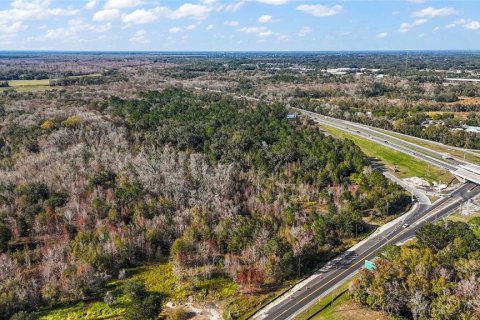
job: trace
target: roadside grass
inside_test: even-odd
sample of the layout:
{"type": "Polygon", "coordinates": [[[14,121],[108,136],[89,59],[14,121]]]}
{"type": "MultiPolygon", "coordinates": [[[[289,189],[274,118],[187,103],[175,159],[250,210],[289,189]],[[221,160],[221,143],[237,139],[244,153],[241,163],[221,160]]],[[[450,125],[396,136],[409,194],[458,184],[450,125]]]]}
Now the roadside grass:
{"type": "Polygon", "coordinates": [[[331,309],[345,301],[349,300],[349,295],[347,290],[349,286],[349,282],[347,282],[335,289],[330,293],[319,299],[318,299],[316,303],[306,310],[298,315],[294,320],[306,320],[311,319],[317,315],[321,313],[327,312],[327,309],[331,309]],[[336,296],[337,298],[332,302],[332,301],[336,296]]]}
{"type": "Polygon", "coordinates": [[[294,318],[296,320],[348,320],[352,319],[359,320],[388,320],[393,319],[385,313],[371,310],[354,302],[351,298],[348,292],[349,282],[347,282],[320,299],[312,306],[294,318]]]}
{"type": "Polygon", "coordinates": [[[473,218],[475,217],[479,217],[480,215],[480,211],[475,211],[468,215],[464,215],[461,213],[461,209],[457,209],[453,214],[449,215],[446,219],[452,221],[457,221],[467,223],[473,218]]]}
{"type": "Polygon", "coordinates": [[[360,147],[367,156],[379,159],[382,164],[388,168],[391,172],[393,174],[400,178],[414,177],[421,177],[431,182],[438,181],[449,182],[454,178],[453,175],[446,171],[437,168],[403,153],[378,144],[367,139],[356,136],[326,125],[319,125],[325,130],[333,136],[351,140],[360,147]],[[396,172],[392,169],[396,166],[398,167],[398,171],[396,172]]]}
{"type": "Polygon", "coordinates": [[[446,146],[444,147],[435,143],[430,143],[422,139],[417,138],[412,136],[405,136],[401,134],[394,132],[389,131],[376,128],[373,129],[386,134],[398,138],[407,142],[418,144],[418,145],[432,150],[433,151],[444,153],[447,153],[456,158],[460,159],[464,159],[473,163],[480,165],[480,155],[476,156],[468,152],[462,152],[461,150],[451,147],[446,146]]]}
{"type": "Polygon", "coordinates": [[[269,288],[261,292],[255,292],[250,294],[246,293],[233,296],[226,302],[225,308],[225,315],[231,314],[229,315],[235,319],[242,320],[247,319],[257,312],[261,308],[265,306],[279,297],[293,286],[298,283],[299,279],[294,279],[283,282],[280,286],[269,288]]]}

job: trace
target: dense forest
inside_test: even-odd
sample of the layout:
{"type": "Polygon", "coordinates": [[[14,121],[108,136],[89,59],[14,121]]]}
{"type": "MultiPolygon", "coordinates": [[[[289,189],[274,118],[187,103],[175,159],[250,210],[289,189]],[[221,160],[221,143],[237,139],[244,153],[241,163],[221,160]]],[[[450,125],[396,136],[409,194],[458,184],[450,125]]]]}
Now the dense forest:
{"type": "MultiPolygon", "coordinates": [[[[307,270],[328,259],[348,240],[370,229],[366,219],[399,213],[409,204],[409,197],[380,173],[369,169],[364,154],[350,141],[341,142],[325,135],[306,123],[286,120],[286,110],[282,104],[252,106],[245,101],[212,94],[197,95],[185,90],[170,88],[162,91],[142,93],[131,99],[112,97],[90,102],[89,111],[78,114],[59,113],[34,117],[6,105],[1,108],[0,155],[0,244],[2,267],[0,274],[0,309],[3,317],[39,306],[95,297],[105,282],[122,276],[124,267],[167,257],[173,261],[178,282],[195,283],[194,279],[205,278],[221,273],[235,280],[243,292],[253,292],[266,284],[278,283],[307,270]]],[[[157,298],[142,294],[142,289],[129,287],[131,298],[139,307],[157,298]]]]}
{"type": "MultiPolygon", "coordinates": [[[[410,196],[370,167],[369,160],[351,140],[342,141],[326,135],[304,118],[286,119],[289,105],[458,146],[476,148],[480,145],[478,134],[463,131],[462,125],[480,125],[479,83],[446,81],[445,77],[479,77],[479,54],[412,53],[406,66],[404,52],[377,53],[359,52],[355,53],[232,53],[179,55],[105,54],[0,54],[0,318],[28,319],[72,305],[100,303],[117,316],[133,319],[153,318],[172,301],[185,304],[192,298],[217,303],[223,299],[217,293],[229,287],[228,300],[217,306],[233,319],[244,315],[269,293],[271,297],[372,232],[374,228],[401,213],[410,205],[410,196]],[[140,268],[168,274],[169,284],[183,294],[166,296],[151,291],[151,283],[133,273],[140,268]],[[231,300],[251,299],[256,301],[239,308],[231,300]],[[51,79],[49,85],[38,85],[37,78],[51,79]]],[[[455,261],[445,260],[447,251],[472,261],[478,243],[463,224],[422,228],[440,237],[441,249],[431,249],[419,233],[419,242],[384,252],[375,272],[362,274],[352,292],[357,302],[407,317],[429,318],[439,314],[474,318],[477,306],[454,286],[469,278],[455,261]],[[407,282],[416,269],[406,265],[400,253],[414,249],[434,262],[426,277],[433,281],[447,270],[452,273],[444,278],[448,291],[438,293],[432,286],[422,289],[421,297],[428,307],[415,313],[411,301],[416,294],[407,282]],[[445,312],[438,309],[448,295],[457,306],[445,312]],[[393,286],[401,286],[400,296],[385,296],[393,286]],[[465,253],[455,246],[463,241],[469,242],[465,253]],[[385,274],[395,282],[382,282],[385,274]]]]}
{"type": "Polygon", "coordinates": [[[438,224],[428,224],[422,227],[416,234],[418,241],[400,246],[388,246],[376,261],[377,268],[373,271],[363,270],[351,286],[351,291],[355,300],[370,307],[383,310],[395,315],[401,315],[415,319],[478,319],[480,315],[480,252],[479,221],[478,217],[472,219],[470,224],[449,221],[438,224]]]}

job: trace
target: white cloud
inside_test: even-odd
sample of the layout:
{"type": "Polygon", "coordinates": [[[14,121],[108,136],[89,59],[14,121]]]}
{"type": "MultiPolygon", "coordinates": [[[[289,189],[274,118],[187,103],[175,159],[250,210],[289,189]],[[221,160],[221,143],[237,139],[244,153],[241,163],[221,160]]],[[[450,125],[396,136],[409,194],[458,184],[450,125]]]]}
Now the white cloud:
{"type": "Polygon", "coordinates": [[[272,16],[270,15],[262,15],[262,16],[258,18],[258,22],[263,23],[267,23],[271,21],[272,21],[272,16]]]}
{"type": "Polygon", "coordinates": [[[239,25],[239,22],[237,21],[228,21],[228,20],[223,23],[228,26],[235,27],[239,25]]]}
{"type": "Polygon", "coordinates": [[[258,2],[271,5],[281,5],[286,3],[290,0],[257,0],[258,2]]]}
{"type": "Polygon", "coordinates": [[[197,4],[186,3],[174,10],[164,6],[158,6],[154,8],[150,9],[137,9],[131,13],[122,15],[122,20],[125,24],[125,27],[128,27],[132,25],[149,23],[155,21],[160,17],[164,17],[175,20],[175,19],[190,18],[200,20],[207,18],[209,14],[213,9],[213,7],[197,4]]]}
{"type": "Polygon", "coordinates": [[[209,31],[213,29],[214,29],[214,25],[212,24],[210,24],[206,26],[205,29],[205,30],[209,31]]]}
{"type": "Polygon", "coordinates": [[[172,33],[178,33],[182,31],[182,29],[178,27],[173,27],[169,29],[169,32],[172,33]]]}
{"type": "Polygon", "coordinates": [[[313,31],[312,28],[308,27],[302,27],[298,33],[298,36],[303,37],[304,37],[313,31]]]}
{"type": "Polygon", "coordinates": [[[143,1],[141,0],[107,0],[104,7],[106,8],[104,9],[121,9],[133,7],[137,6],[143,3],[143,1]]]}
{"type": "Polygon", "coordinates": [[[406,0],[407,2],[421,4],[419,3],[423,3],[427,0],[406,0]]]}
{"type": "Polygon", "coordinates": [[[467,20],[463,18],[461,18],[443,27],[446,29],[451,29],[457,27],[459,25],[463,25],[467,24],[470,20],[467,20]]]}
{"type": "Polygon", "coordinates": [[[199,19],[203,19],[207,18],[209,14],[212,10],[212,8],[208,6],[196,4],[186,3],[170,13],[169,16],[171,19],[190,18],[199,19]]]}
{"type": "Polygon", "coordinates": [[[399,29],[398,30],[398,31],[403,33],[407,32],[412,28],[423,24],[427,22],[429,20],[427,19],[418,19],[411,23],[406,23],[406,22],[401,24],[399,29]]]}
{"type": "Polygon", "coordinates": [[[480,29],[480,21],[472,21],[465,23],[464,26],[466,29],[475,30],[476,30],[480,29]]]}
{"type": "Polygon", "coordinates": [[[109,22],[104,24],[95,26],[92,30],[94,32],[98,33],[102,33],[107,31],[111,29],[111,23],[109,22]]]}
{"type": "Polygon", "coordinates": [[[154,11],[142,9],[138,9],[128,14],[122,16],[122,20],[125,24],[129,25],[136,24],[144,24],[152,22],[158,19],[157,15],[158,14],[154,11]]]}
{"type": "Polygon", "coordinates": [[[247,33],[251,33],[255,34],[260,37],[267,37],[273,34],[273,32],[267,28],[265,27],[242,27],[244,28],[237,29],[237,31],[247,33]]]}
{"type": "Polygon", "coordinates": [[[66,40],[76,35],[74,31],[68,28],[54,28],[56,29],[51,29],[47,30],[45,35],[44,38],[52,40],[53,39],[59,39],[66,40]]]}
{"type": "Polygon", "coordinates": [[[28,27],[22,24],[24,23],[18,21],[10,24],[0,24],[0,33],[7,34],[14,34],[26,29],[28,27]]]}
{"type": "Polygon", "coordinates": [[[387,37],[388,35],[388,33],[386,32],[380,32],[382,33],[378,33],[376,36],[377,39],[381,39],[387,37]]]}
{"type": "Polygon", "coordinates": [[[85,5],[85,9],[91,10],[91,9],[95,8],[97,4],[97,0],[88,0],[86,4],[85,5]]]}
{"type": "Polygon", "coordinates": [[[45,19],[64,16],[72,16],[78,14],[79,10],[70,7],[64,8],[58,8],[60,7],[52,8],[50,6],[50,0],[15,0],[10,3],[11,9],[3,10],[0,11],[0,21],[4,23],[8,21],[40,20],[45,19]]]}
{"type": "Polygon", "coordinates": [[[476,30],[480,29],[480,21],[471,20],[469,19],[461,18],[452,23],[445,26],[444,28],[447,29],[451,29],[456,27],[457,26],[462,26],[466,29],[472,30],[476,30]]]}
{"type": "Polygon", "coordinates": [[[117,9],[106,9],[96,12],[93,16],[93,21],[110,21],[118,19],[120,16],[120,11],[117,9]]]}
{"type": "Polygon", "coordinates": [[[337,15],[343,11],[343,7],[340,5],[328,6],[322,5],[316,4],[318,5],[311,5],[303,4],[305,5],[300,5],[296,7],[297,10],[302,11],[308,14],[315,16],[321,17],[337,15]]]}
{"type": "Polygon", "coordinates": [[[417,18],[422,17],[431,18],[436,17],[453,15],[458,13],[458,12],[455,8],[449,7],[437,8],[437,9],[433,7],[428,7],[423,9],[412,13],[412,17],[417,18]]]}
{"type": "Polygon", "coordinates": [[[145,44],[150,42],[148,38],[146,37],[147,33],[145,30],[139,30],[134,33],[134,34],[129,40],[130,42],[140,44],[145,44]]]}
{"type": "Polygon", "coordinates": [[[193,25],[188,25],[186,28],[186,30],[191,30],[189,31],[196,29],[197,27],[198,26],[191,24],[193,25]]]}
{"type": "Polygon", "coordinates": [[[239,10],[245,3],[246,2],[241,1],[240,2],[232,3],[222,6],[219,7],[219,10],[223,10],[229,12],[235,12],[239,10]]]}

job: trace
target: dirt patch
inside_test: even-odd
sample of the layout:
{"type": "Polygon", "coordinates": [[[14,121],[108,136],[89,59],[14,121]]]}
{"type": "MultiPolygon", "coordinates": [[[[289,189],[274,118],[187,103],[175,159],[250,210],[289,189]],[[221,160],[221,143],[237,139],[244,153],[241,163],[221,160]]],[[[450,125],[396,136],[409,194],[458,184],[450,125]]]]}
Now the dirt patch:
{"type": "Polygon", "coordinates": [[[430,186],[430,183],[427,181],[421,178],[417,177],[410,177],[408,178],[402,179],[407,183],[414,185],[418,187],[426,187],[430,186]]]}
{"type": "Polygon", "coordinates": [[[191,303],[175,304],[171,303],[167,303],[166,307],[168,308],[166,314],[171,314],[175,313],[178,317],[182,319],[195,320],[222,320],[222,313],[219,307],[214,304],[207,304],[203,305],[191,303]],[[179,317],[180,313],[183,316],[179,317]]]}

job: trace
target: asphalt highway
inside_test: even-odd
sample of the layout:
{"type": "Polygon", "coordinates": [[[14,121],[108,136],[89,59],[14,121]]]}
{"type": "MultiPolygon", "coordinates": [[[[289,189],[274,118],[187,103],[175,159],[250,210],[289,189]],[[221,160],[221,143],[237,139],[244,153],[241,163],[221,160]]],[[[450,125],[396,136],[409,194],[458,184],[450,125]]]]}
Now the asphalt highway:
{"type": "MultiPolygon", "coordinates": [[[[330,290],[343,283],[357,273],[362,267],[365,260],[373,260],[386,245],[402,243],[414,237],[415,233],[423,224],[444,218],[460,207],[464,203],[480,194],[480,186],[468,181],[446,197],[440,199],[430,206],[429,200],[420,200],[411,211],[400,218],[382,227],[369,237],[346,252],[339,257],[331,261],[306,280],[296,286],[294,291],[280,298],[256,313],[252,318],[256,319],[281,320],[293,318],[312,304],[330,290]]],[[[446,170],[455,171],[463,161],[453,158],[445,159],[443,154],[384,133],[364,125],[334,118],[297,108],[292,108],[306,114],[319,123],[329,125],[350,133],[367,138],[378,143],[409,155],[446,170]]],[[[257,101],[261,99],[230,94],[234,97],[257,101]]],[[[209,91],[221,93],[226,93],[218,90],[205,89],[194,87],[195,90],[209,91]]],[[[263,99],[267,104],[272,102],[263,99]]]]}
{"type": "Polygon", "coordinates": [[[301,109],[294,108],[311,117],[314,121],[320,124],[324,124],[347,132],[356,135],[369,139],[377,143],[396,150],[446,170],[456,170],[459,164],[464,164],[457,159],[442,159],[443,154],[414,144],[370,128],[368,126],[362,125],[352,122],[321,115],[317,113],[312,112],[301,109]]]}
{"type": "MultiPolygon", "coordinates": [[[[480,194],[480,187],[473,183],[469,182],[462,185],[449,195],[430,205],[422,201],[416,204],[414,210],[394,224],[379,230],[353,249],[346,252],[339,258],[332,261],[307,280],[303,282],[290,294],[257,313],[253,318],[270,320],[291,319],[306,309],[327,292],[355,275],[363,265],[365,260],[373,260],[386,245],[400,243],[414,237],[415,233],[423,224],[444,218],[458,208],[464,203],[480,194]]],[[[337,119],[300,109],[294,108],[306,114],[315,121],[320,124],[328,125],[336,128],[368,139],[377,143],[396,150],[446,170],[453,171],[457,169],[459,164],[464,164],[457,159],[443,159],[443,154],[414,144],[356,123],[337,119]]]]}
{"type": "Polygon", "coordinates": [[[413,237],[415,233],[423,224],[444,218],[453,211],[461,206],[462,203],[480,194],[480,187],[472,183],[466,183],[448,196],[436,202],[430,206],[423,204],[419,204],[413,214],[380,233],[372,235],[362,246],[358,247],[353,251],[347,251],[343,258],[328,268],[319,270],[318,275],[293,294],[286,300],[271,308],[266,313],[260,313],[254,318],[273,320],[290,319],[307,308],[326,292],[330,289],[347,280],[356,273],[363,265],[365,260],[371,260],[386,246],[390,244],[401,243],[413,237]],[[410,225],[405,228],[402,226],[406,223],[410,225]]]}

